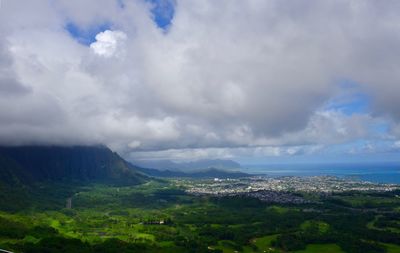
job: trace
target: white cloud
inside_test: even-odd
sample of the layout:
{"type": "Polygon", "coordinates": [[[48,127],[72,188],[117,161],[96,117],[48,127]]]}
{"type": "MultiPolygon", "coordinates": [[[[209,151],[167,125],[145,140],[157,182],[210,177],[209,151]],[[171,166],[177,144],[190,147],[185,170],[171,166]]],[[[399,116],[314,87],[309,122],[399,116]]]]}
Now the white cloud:
{"type": "MultiPolygon", "coordinates": [[[[121,31],[115,31],[107,30],[105,31],[100,33],[96,35],[96,42],[90,44],[90,48],[92,49],[95,54],[105,57],[109,57],[114,56],[117,54],[117,50],[124,46],[125,41],[127,38],[126,34],[121,31]]],[[[121,54],[120,52],[119,55],[121,54]]]]}
{"type": "MultiPolygon", "coordinates": [[[[391,126],[400,121],[399,77],[400,31],[398,14],[400,7],[398,1],[287,1],[283,0],[257,1],[177,1],[174,19],[167,32],[158,29],[152,19],[151,5],[143,1],[123,1],[124,9],[115,1],[41,1],[29,2],[16,0],[3,2],[0,12],[0,139],[1,144],[48,143],[104,143],[124,152],[133,149],[141,152],[164,150],[177,150],[196,157],[213,156],[229,157],[241,153],[229,152],[223,148],[247,148],[251,151],[273,155],[311,152],[312,148],[341,143],[364,138],[384,138],[371,132],[371,126],[385,119],[391,126]],[[342,79],[358,81],[357,91],[370,95],[372,103],[370,112],[348,116],[338,111],[321,109],[324,103],[339,93],[341,88],[335,84],[342,79]],[[96,25],[109,24],[110,29],[97,34],[95,42],[88,47],[80,44],[64,29],[67,23],[74,23],[85,31],[96,25]]],[[[400,131],[393,129],[393,136],[400,131]]]]}
{"type": "Polygon", "coordinates": [[[129,143],[128,146],[129,148],[134,149],[140,147],[141,143],[140,141],[133,141],[129,143]]]}

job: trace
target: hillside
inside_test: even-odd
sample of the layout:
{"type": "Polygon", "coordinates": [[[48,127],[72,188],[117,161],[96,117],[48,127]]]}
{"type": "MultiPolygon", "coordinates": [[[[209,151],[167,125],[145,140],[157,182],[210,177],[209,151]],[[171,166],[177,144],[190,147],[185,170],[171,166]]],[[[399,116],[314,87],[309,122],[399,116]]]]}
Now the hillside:
{"type": "Polygon", "coordinates": [[[0,147],[0,183],[9,185],[18,184],[29,184],[37,182],[79,181],[77,182],[93,181],[137,184],[144,180],[145,176],[129,168],[127,162],[118,155],[106,147],[102,146],[76,146],[70,147],[48,146],[25,146],[23,147],[0,147]]]}

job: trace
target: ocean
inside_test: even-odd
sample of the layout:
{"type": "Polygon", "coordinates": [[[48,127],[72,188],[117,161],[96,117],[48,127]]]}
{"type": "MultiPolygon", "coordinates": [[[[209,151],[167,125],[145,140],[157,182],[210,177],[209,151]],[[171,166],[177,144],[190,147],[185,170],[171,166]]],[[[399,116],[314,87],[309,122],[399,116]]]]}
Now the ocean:
{"type": "Polygon", "coordinates": [[[376,183],[387,183],[400,184],[400,163],[382,163],[378,164],[281,164],[243,165],[241,171],[252,174],[261,174],[272,177],[289,176],[320,176],[327,175],[353,179],[357,180],[368,181],[376,183]]]}

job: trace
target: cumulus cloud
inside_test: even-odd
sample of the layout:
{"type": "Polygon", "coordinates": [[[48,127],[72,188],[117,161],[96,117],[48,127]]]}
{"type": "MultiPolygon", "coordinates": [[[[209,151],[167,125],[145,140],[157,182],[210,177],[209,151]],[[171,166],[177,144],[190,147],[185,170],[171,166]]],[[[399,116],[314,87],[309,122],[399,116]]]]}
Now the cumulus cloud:
{"type": "Polygon", "coordinates": [[[113,31],[107,30],[105,31],[100,33],[96,35],[96,42],[90,44],[90,48],[92,49],[95,54],[106,57],[110,57],[115,55],[118,54],[117,50],[124,46],[123,44],[127,38],[126,34],[120,31],[113,31]]]}
{"type": "Polygon", "coordinates": [[[174,150],[197,157],[218,155],[222,157],[234,156],[228,148],[247,149],[258,154],[295,154],[314,151],[325,145],[333,145],[359,139],[396,138],[397,129],[390,130],[391,136],[379,136],[371,129],[385,118],[389,127],[400,122],[399,48],[400,32],[398,13],[400,5],[397,1],[284,1],[280,0],[258,1],[174,1],[173,17],[166,31],[157,26],[151,4],[147,1],[33,1],[3,0],[0,13],[0,141],[2,145],[29,144],[84,144],[103,143],[125,153],[136,152],[137,156],[173,155],[169,150],[174,150]],[[371,105],[368,111],[349,115],[323,106],[343,91],[340,80],[351,80],[357,83],[355,90],[371,97],[371,105]],[[65,29],[70,22],[84,31],[107,23],[107,29],[95,35],[94,42],[88,46],[82,44],[65,29]]]}

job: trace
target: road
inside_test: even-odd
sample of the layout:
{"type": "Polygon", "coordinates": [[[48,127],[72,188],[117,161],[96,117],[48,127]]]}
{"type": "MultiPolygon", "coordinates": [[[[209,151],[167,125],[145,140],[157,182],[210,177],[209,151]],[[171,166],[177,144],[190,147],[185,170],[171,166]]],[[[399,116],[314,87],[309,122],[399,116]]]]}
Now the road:
{"type": "Polygon", "coordinates": [[[9,251],[1,249],[0,248],[0,253],[15,253],[10,251],[9,251]]]}

